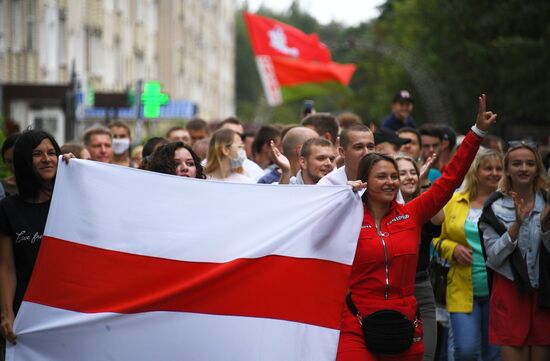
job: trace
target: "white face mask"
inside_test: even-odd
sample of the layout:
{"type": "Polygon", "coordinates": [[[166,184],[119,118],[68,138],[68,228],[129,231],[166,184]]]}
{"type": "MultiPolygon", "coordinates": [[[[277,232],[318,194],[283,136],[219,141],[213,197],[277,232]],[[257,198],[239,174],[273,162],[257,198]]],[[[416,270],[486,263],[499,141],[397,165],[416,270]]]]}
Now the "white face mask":
{"type": "Polygon", "coordinates": [[[123,154],[129,149],[130,143],[130,139],[128,138],[115,138],[113,139],[112,140],[112,146],[114,154],[118,155],[122,155],[123,154]]]}
{"type": "Polygon", "coordinates": [[[238,150],[237,157],[233,159],[231,159],[231,168],[233,169],[237,169],[242,167],[246,159],[247,159],[246,152],[245,150],[241,148],[241,149],[238,150]]]}

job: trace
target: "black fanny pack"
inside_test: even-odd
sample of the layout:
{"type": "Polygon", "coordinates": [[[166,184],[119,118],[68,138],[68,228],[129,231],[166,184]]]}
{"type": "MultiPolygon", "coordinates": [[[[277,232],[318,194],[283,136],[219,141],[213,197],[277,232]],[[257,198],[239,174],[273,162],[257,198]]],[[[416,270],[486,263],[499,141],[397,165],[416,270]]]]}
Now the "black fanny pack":
{"type": "Polygon", "coordinates": [[[362,329],[364,337],[365,344],[370,351],[383,354],[399,354],[409,349],[413,341],[415,328],[419,320],[411,322],[406,316],[399,312],[394,310],[382,310],[375,312],[364,318],[360,314],[351,297],[351,292],[346,296],[346,303],[350,310],[357,318],[362,329]]]}

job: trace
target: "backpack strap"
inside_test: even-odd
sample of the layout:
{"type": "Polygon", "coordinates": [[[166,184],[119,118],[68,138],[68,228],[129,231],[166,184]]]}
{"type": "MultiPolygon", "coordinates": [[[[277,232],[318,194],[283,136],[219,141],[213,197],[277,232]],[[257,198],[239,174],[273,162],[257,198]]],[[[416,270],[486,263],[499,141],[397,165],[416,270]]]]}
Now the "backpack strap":
{"type": "MultiPolygon", "coordinates": [[[[546,248],[542,241],[540,245],[539,264],[539,293],[538,304],[540,308],[550,309],[550,252],[546,248]]],[[[544,189],[540,189],[545,203],[548,201],[548,192],[544,189]]]]}
{"type": "MultiPolygon", "coordinates": [[[[533,291],[528,274],[527,266],[519,248],[517,246],[509,257],[509,258],[515,283],[521,293],[529,293],[533,291]]],[[[491,194],[484,203],[482,214],[479,221],[489,225],[501,236],[508,230],[503,223],[497,218],[491,206],[497,200],[504,196],[502,193],[497,191],[491,194]]],[[[487,261],[487,254],[481,229],[478,222],[478,229],[481,242],[484,259],[487,261]]],[[[487,271],[489,290],[491,290],[492,286],[493,270],[486,266],[487,271]]]]}

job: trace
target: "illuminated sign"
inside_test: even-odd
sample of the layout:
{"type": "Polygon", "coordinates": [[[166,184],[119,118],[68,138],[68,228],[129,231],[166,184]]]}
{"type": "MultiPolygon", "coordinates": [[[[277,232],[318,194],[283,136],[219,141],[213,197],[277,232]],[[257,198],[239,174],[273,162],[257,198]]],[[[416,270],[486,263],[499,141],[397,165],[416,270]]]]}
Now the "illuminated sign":
{"type": "Polygon", "coordinates": [[[144,84],[143,94],[141,94],[141,101],[143,105],[143,114],[145,118],[158,118],[160,114],[160,106],[168,104],[169,99],[168,95],[161,92],[161,87],[159,82],[155,81],[149,81],[144,84]]]}

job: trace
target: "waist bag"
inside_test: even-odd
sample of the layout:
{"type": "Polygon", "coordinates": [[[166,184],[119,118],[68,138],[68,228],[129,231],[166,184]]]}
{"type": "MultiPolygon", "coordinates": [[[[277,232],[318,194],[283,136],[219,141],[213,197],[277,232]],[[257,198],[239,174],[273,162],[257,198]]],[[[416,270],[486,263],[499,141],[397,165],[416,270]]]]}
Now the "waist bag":
{"type": "Polygon", "coordinates": [[[412,344],[416,325],[418,321],[412,322],[403,314],[394,310],[380,310],[375,312],[364,318],[360,314],[351,297],[351,292],[346,296],[346,303],[352,314],[356,316],[363,331],[364,341],[367,348],[374,353],[387,354],[399,354],[409,349],[412,344]]]}

